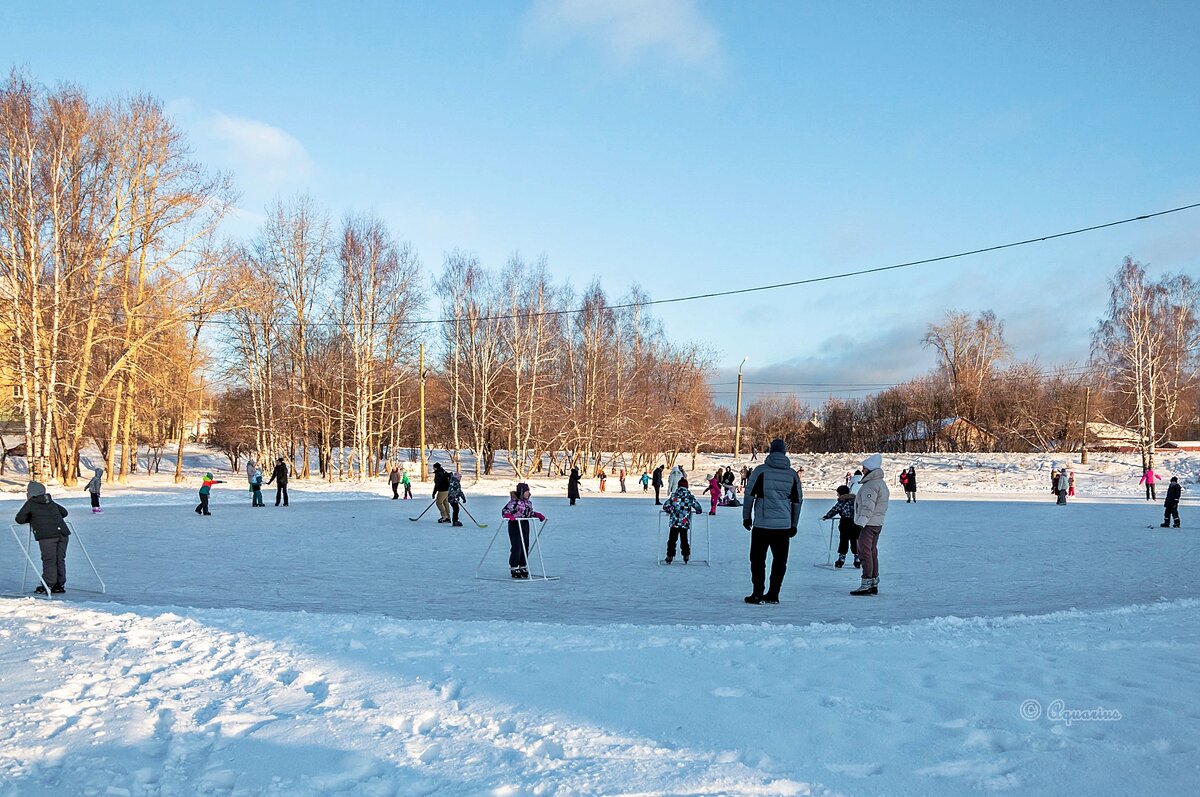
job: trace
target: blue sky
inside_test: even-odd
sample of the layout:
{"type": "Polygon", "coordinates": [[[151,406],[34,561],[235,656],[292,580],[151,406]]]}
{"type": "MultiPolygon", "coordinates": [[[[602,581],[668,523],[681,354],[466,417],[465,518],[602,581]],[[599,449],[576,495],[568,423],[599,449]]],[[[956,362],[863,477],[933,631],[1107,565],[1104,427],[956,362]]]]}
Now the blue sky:
{"type": "MultiPolygon", "coordinates": [[[[75,81],[97,96],[148,91],[166,101],[206,163],[233,171],[243,195],[231,233],[249,233],[271,197],[307,189],[337,217],[350,210],[374,210],[415,247],[431,275],[455,246],[499,267],[511,253],[547,257],[553,273],[581,288],[597,275],[614,299],[637,281],[654,299],[780,282],[916,259],[1041,235],[1200,201],[1200,4],[1191,2],[697,2],[687,0],[535,0],[531,2],[331,3],[212,2],[203,4],[20,2],[0,6],[0,64],[24,66],[43,82],[75,81]]],[[[992,255],[809,286],[659,308],[670,337],[711,347],[725,381],[747,354],[747,396],[795,384],[803,399],[819,403],[837,385],[886,384],[926,372],[934,360],[919,344],[926,326],[949,310],[996,311],[1018,356],[1051,365],[1086,359],[1091,329],[1104,308],[1108,279],[1126,254],[1149,264],[1152,273],[1200,273],[1200,210],[992,255]]]]}

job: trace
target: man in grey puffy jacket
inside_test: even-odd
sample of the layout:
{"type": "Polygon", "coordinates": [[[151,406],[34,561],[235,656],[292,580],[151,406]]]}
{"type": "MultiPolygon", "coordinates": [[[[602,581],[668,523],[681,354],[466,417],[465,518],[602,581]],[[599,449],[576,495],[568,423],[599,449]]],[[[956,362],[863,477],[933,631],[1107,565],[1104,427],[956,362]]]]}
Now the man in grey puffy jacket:
{"type": "Polygon", "coordinates": [[[798,478],[787,455],[786,443],[781,438],[771,441],[769,452],[763,463],[755,468],[748,479],[743,508],[743,526],[751,532],[750,563],[753,592],[743,600],[750,604],[778,603],[780,589],[786,570],[790,538],[796,534],[802,503],[802,489],[798,478]],[[769,589],[764,592],[766,556],[769,549],[772,556],[772,564],[769,589]]]}
{"type": "Polygon", "coordinates": [[[877,595],[879,577],[877,551],[876,547],[888,506],[890,495],[882,469],[882,458],[880,454],[871,454],[862,463],[863,476],[855,502],[854,523],[862,528],[858,542],[859,554],[862,564],[861,587],[849,594],[856,596],[877,595]]]}

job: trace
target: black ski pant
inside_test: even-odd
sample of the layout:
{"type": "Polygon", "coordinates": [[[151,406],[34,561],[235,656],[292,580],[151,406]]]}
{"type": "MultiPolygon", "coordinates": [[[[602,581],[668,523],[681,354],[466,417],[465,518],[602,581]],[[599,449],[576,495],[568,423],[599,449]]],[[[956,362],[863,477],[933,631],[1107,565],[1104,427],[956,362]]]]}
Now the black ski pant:
{"type": "Polygon", "coordinates": [[[669,559],[673,559],[675,555],[677,540],[679,545],[679,549],[684,559],[689,560],[691,552],[688,536],[689,529],[682,527],[671,527],[669,531],[669,536],[667,545],[666,556],[669,559]]]}
{"type": "Polygon", "coordinates": [[[848,550],[857,558],[858,556],[858,547],[857,543],[860,531],[860,529],[850,518],[842,518],[839,522],[839,541],[838,550],[839,558],[844,557],[848,550]]]}
{"type": "Polygon", "coordinates": [[[42,567],[42,578],[51,589],[64,587],[66,580],[65,555],[69,538],[65,536],[38,540],[41,555],[42,567]]]}
{"type": "Polygon", "coordinates": [[[450,506],[452,514],[452,524],[455,524],[459,522],[459,502],[455,501],[451,501],[450,506]]]}
{"type": "Polygon", "coordinates": [[[404,486],[404,499],[412,499],[411,483],[405,483],[404,486]]]}
{"type": "Polygon", "coordinates": [[[661,504],[660,495],[661,485],[656,484],[654,487],[655,499],[656,505],[661,504]]]}
{"type": "Polygon", "coordinates": [[[510,551],[509,562],[510,568],[527,567],[527,555],[530,545],[530,522],[526,520],[509,520],[508,525],[508,531],[510,542],[510,551]]]}
{"type": "Polygon", "coordinates": [[[90,493],[90,499],[92,509],[100,508],[100,497],[98,493],[90,493]]]}
{"type": "Polygon", "coordinates": [[[767,529],[754,527],[751,534],[750,560],[753,594],[778,596],[786,571],[790,540],[790,531],[786,529],[767,529]],[[766,557],[769,549],[772,557],[769,590],[763,591],[766,580],[766,557]]]}
{"type": "Polygon", "coordinates": [[[275,502],[275,506],[278,507],[282,498],[283,506],[288,507],[288,498],[287,483],[277,483],[275,502]]]}
{"type": "Polygon", "coordinates": [[[392,498],[395,500],[399,498],[399,482],[392,482],[391,486],[393,494],[392,498]]]}
{"type": "Polygon", "coordinates": [[[1178,512],[1178,501],[1168,501],[1165,505],[1165,512],[1163,525],[1167,525],[1173,518],[1175,527],[1180,526],[1180,520],[1178,512]]]}
{"type": "Polygon", "coordinates": [[[199,514],[208,515],[210,514],[208,505],[209,499],[209,493],[199,493],[199,503],[195,510],[199,514]]]}

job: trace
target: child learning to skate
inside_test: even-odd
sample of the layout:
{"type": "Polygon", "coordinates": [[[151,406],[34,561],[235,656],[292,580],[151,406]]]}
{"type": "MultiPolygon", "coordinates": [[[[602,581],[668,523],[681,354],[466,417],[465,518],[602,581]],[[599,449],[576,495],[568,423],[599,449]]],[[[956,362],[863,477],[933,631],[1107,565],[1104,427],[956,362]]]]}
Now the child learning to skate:
{"type": "Polygon", "coordinates": [[[835,517],[839,517],[839,530],[840,536],[838,550],[838,558],[834,566],[841,569],[844,565],[847,549],[854,554],[853,566],[857,569],[861,567],[857,549],[857,541],[860,529],[854,522],[854,503],[855,497],[847,485],[839,485],[837,489],[838,499],[834,506],[823,516],[821,520],[830,520],[835,517]]]}
{"type": "Polygon", "coordinates": [[[540,521],[545,521],[545,516],[533,509],[530,489],[526,483],[519,483],[514,491],[510,492],[510,500],[502,510],[502,515],[508,522],[508,531],[510,542],[510,554],[509,561],[511,577],[515,579],[529,579],[527,556],[530,546],[530,527],[529,518],[536,518],[540,521]]]}
{"type": "Polygon", "coordinates": [[[675,556],[677,540],[685,564],[689,561],[691,550],[688,537],[691,523],[691,514],[703,514],[703,507],[690,492],[686,478],[680,480],[675,492],[669,497],[663,508],[670,518],[670,527],[666,553],[663,564],[671,564],[675,556]]]}

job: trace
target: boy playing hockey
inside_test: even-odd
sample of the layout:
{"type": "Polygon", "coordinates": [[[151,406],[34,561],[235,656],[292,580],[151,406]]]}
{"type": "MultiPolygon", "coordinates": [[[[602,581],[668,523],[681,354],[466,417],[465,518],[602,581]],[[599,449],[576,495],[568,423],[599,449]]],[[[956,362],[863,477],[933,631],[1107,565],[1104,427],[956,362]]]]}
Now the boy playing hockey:
{"type": "Polygon", "coordinates": [[[862,567],[857,550],[857,540],[860,530],[853,520],[854,514],[854,503],[855,497],[848,486],[842,485],[837,488],[838,499],[834,506],[823,516],[821,520],[830,520],[835,517],[839,517],[839,529],[840,537],[838,549],[838,558],[834,566],[841,569],[844,565],[847,549],[854,553],[853,567],[858,568],[862,567]]]}
{"type": "Polygon", "coordinates": [[[685,564],[689,562],[691,550],[688,538],[692,514],[703,514],[703,507],[690,492],[686,478],[680,480],[678,486],[662,509],[670,517],[670,528],[666,554],[663,564],[671,564],[675,556],[677,540],[685,564]]]}

